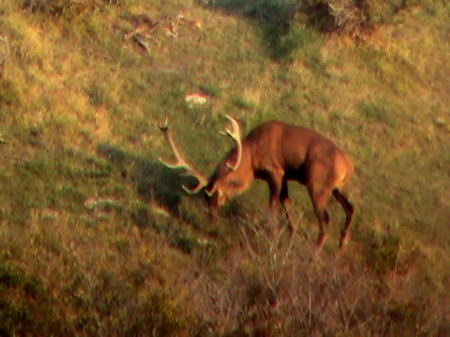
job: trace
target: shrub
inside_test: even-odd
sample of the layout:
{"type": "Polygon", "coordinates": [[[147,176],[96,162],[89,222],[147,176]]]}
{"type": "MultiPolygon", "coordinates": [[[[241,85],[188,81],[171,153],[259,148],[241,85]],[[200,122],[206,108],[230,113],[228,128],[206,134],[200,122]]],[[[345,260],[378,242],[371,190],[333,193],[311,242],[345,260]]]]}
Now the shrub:
{"type": "MultiPolygon", "coordinates": [[[[362,31],[371,29],[377,24],[389,22],[396,13],[403,9],[419,4],[419,0],[391,0],[387,1],[369,0],[354,1],[352,0],[309,0],[306,6],[307,12],[311,13],[311,19],[321,30],[329,32],[336,31],[356,34],[362,31]]],[[[302,5],[298,8],[305,8],[304,1],[299,1],[302,5]]]]}

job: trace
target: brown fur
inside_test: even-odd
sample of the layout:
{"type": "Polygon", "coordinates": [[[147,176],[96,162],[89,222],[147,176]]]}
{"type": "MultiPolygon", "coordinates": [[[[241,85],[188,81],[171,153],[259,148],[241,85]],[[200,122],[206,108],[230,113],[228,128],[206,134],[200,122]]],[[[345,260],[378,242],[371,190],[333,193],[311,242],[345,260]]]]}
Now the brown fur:
{"type": "Polygon", "coordinates": [[[344,246],[353,216],[353,206],[340,191],[353,172],[353,165],[348,155],[337,147],[334,143],[311,129],[290,125],[277,121],[270,121],[260,125],[250,132],[242,141],[243,154],[240,166],[234,171],[229,169],[226,164],[235,160],[235,150],[231,151],[219,164],[216,170],[209,180],[206,191],[214,191],[218,196],[210,197],[210,206],[214,208],[225,202],[231,197],[246,190],[254,179],[262,179],[268,183],[270,190],[270,207],[272,212],[276,213],[281,205],[289,220],[290,229],[293,230],[288,210],[289,202],[287,180],[296,181],[306,186],[319,222],[319,235],[317,242],[320,250],[325,240],[325,228],[330,220],[327,210],[328,201],[332,194],[343,208],[347,217],[340,241],[340,247],[344,246]]]}
{"type": "MultiPolygon", "coordinates": [[[[341,235],[339,246],[343,247],[346,241],[354,213],[353,206],[340,191],[353,172],[353,165],[348,155],[340,149],[332,142],[313,130],[276,121],[270,121],[262,124],[255,128],[241,141],[242,156],[237,156],[237,148],[230,151],[221,161],[213,174],[208,180],[202,175],[195,173],[199,181],[199,185],[192,191],[196,192],[206,185],[205,191],[208,197],[208,203],[211,208],[215,208],[227,202],[230,198],[243,192],[248,188],[254,179],[262,179],[268,183],[270,191],[270,207],[272,214],[276,214],[281,207],[288,219],[289,227],[292,233],[293,227],[289,212],[288,181],[296,181],[306,186],[319,223],[319,233],[317,241],[318,249],[322,248],[326,235],[325,230],[329,222],[329,216],[327,209],[329,198],[333,195],[346,213],[346,220],[341,235]],[[236,168],[229,163],[239,163],[236,168]],[[238,157],[242,158],[240,163],[238,157]]],[[[159,127],[164,132],[178,159],[177,163],[183,164],[176,167],[186,167],[186,163],[181,157],[169,136],[167,123],[159,127]]],[[[227,116],[238,129],[236,121],[227,116]]],[[[190,172],[196,171],[189,167],[190,172]]]]}

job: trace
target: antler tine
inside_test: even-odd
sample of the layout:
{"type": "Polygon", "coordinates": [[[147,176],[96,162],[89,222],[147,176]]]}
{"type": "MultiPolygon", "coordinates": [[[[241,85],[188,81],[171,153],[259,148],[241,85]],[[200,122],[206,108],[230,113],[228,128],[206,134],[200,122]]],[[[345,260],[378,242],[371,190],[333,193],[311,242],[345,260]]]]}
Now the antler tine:
{"type": "Polygon", "coordinates": [[[163,122],[159,122],[158,124],[158,128],[159,127],[161,131],[166,131],[168,128],[168,118],[166,117],[163,122]]]}
{"type": "Polygon", "coordinates": [[[167,117],[163,122],[158,124],[159,129],[162,131],[173,152],[175,156],[175,162],[170,163],[166,161],[159,157],[160,162],[166,166],[170,168],[175,169],[181,168],[186,170],[186,175],[190,175],[197,179],[198,183],[196,187],[192,188],[187,187],[186,185],[182,185],[183,190],[190,194],[195,194],[199,192],[203,187],[207,185],[208,179],[203,175],[194,169],[183,157],[178,150],[169,131],[168,122],[167,117]]]}
{"type": "Polygon", "coordinates": [[[235,119],[228,115],[225,115],[226,118],[229,119],[232,125],[232,130],[226,129],[225,130],[225,131],[220,132],[221,134],[229,136],[236,144],[236,148],[237,154],[236,163],[233,165],[229,164],[231,163],[226,163],[227,167],[234,171],[238,168],[241,162],[242,158],[242,145],[240,133],[240,128],[238,123],[235,119]]]}
{"type": "Polygon", "coordinates": [[[189,166],[185,160],[183,159],[178,150],[169,132],[168,123],[168,119],[166,118],[163,123],[159,123],[158,126],[163,133],[167,141],[171,147],[176,159],[175,163],[170,163],[164,160],[160,157],[159,158],[160,161],[165,165],[170,168],[183,168],[187,169],[189,166]]]}
{"type": "Polygon", "coordinates": [[[212,197],[215,193],[217,189],[217,185],[214,184],[209,190],[207,189],[205,189],[205,192],[208,197],[212,197]]]}

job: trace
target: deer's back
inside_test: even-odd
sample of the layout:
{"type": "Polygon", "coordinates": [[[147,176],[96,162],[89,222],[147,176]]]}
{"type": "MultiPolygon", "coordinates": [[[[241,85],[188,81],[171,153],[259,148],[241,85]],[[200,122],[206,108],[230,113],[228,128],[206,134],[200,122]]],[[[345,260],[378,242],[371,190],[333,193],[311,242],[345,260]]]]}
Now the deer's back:
{"type": "MultiPolygon", "coordinates": [[[[245,142],[252,154],[252,158],[255,169],[282,169],[286,172],[302,169],[316,162],[335,162],[337,157],[343,157],[342,160],[346,161],[345,157],[349,157],[342,151],[330,140],[313,130],[298,126],[292,125],[277,121],[270,121],[262,124],[252,130],[246,138],[245,142]]],[[[324,163],[330,167],[330,164],[324,163]]]]}

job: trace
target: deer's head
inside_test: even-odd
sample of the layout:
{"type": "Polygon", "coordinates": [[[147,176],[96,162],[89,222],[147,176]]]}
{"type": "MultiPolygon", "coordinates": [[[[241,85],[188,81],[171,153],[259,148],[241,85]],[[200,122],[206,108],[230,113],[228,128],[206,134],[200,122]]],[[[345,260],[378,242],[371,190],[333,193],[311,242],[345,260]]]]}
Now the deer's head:
{"type": "Polygon", "coordinates": [[[172,163],[159,159],[163,164],[170,168],[181,168],[185,170],[187,175],[195,177],[198,182],[197,185],[191,188],[184,185],[182,186],[185,191],[190,194],[197,194],[203,190],[208,206],[213,209],[226,203],[232,197],[241,193],[248,187],[252,175],[252,171],[245,168],[249,165],[241,165],[249,163],[249,158],[243,158],[243,147],[240,135],[240,130],[238,122],[230,116],[226,116],[231,122],[232,128],[221,132],[220,133],[229,137],[236,143],[236,147],[227,154],[219,164],[213,174],[209,179],[195,169],[183,158],[175,144],[169,132],[167,120],[158,126],[170,145],[177,160],[172,163]]]}

